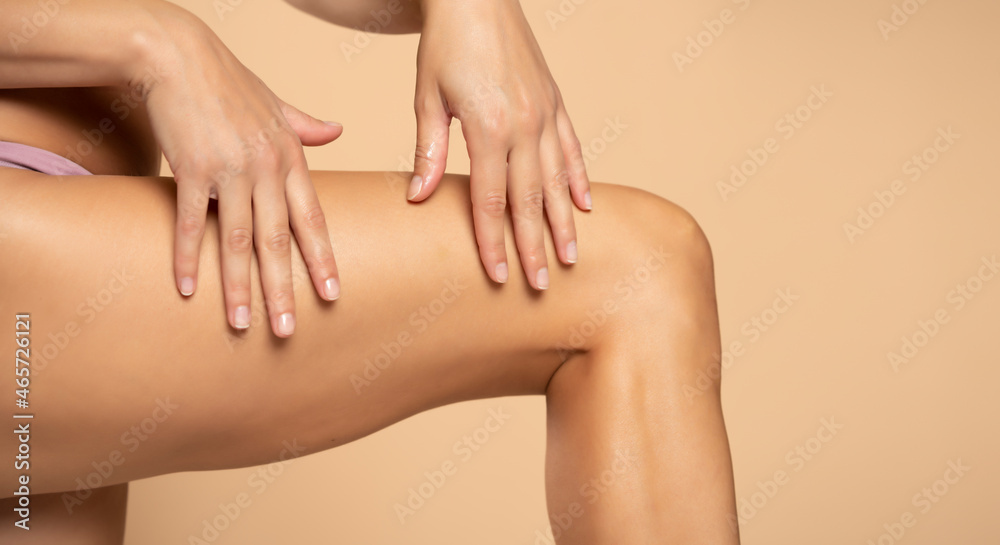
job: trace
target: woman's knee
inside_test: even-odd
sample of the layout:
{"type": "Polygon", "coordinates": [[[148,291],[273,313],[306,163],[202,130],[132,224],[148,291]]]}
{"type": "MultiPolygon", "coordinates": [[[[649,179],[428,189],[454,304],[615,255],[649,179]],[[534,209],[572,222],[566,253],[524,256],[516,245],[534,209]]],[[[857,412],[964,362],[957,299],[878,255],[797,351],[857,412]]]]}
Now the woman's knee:
{"type": "MultiPolygon", "coordinates": [[[[550,378],[547,393],[553,393],[552,384],[558,382],[563,386],[595,376],[600,380],[622,373],[647,377],[669,375],[672,383],[683,384],[692,381],[711,364],[713,346],[718,346],[718,325],[714,287],[712,251],[704,232],[689,212],[666,199],[640,189],[603,184],[593,184],[594,213],[580,224],[591,245],[581,237],[582,243],[596,255],[584,256],[572,273],[580,283],[574,296],[584,301],[575,305],[571,325],[558,346],[563,361],[550,378]]],[[[622,384],[647,384],[644,380],[622,384]]]]}
{"type": "Polygon", "coordinates": [[[584,337],[591,342],[580,345],[584,350],[609,340],[639,334],[663,335],[662,327],[668,323],[674,328],[681,326],[700,327],[716,323],[712,249],[701,226],[687,210],[669,200],[640,189],[604,184],[594,184],[595,211],[587,234],[600,236],[596,255],[583,283],[593,296],[588,296],[575,337],[578,342],[584,337]],[[596,328],[587,323],[603,321],[606,325],[596,328]]]}
{"type": "Polygon", "coordinates": [[[680,206],[664,198],[641,189],[621,186],[603,185],[597,196],[607,197],[601,205],[608,209],[601,229],[609,229],[607,250],[611,255],[601,259],[602,264],[619,263],[609,269],[618,293],[627,293],[639,300],[648,300],[654,309],[661,308],[666,299],[677,296],[692,288],[713,289],[713,260],[711,246],[703,230],[692,214],[680,206]]]}

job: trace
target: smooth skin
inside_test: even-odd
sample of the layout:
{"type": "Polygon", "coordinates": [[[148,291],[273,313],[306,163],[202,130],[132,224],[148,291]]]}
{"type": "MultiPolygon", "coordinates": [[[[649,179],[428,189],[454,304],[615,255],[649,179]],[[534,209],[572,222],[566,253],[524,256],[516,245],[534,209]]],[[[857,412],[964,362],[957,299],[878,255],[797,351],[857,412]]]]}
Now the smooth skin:
{"type": "MultiPolygon", "coordinates": [[[[552,288],[541,294],[529,285],[508,247],[511,279],[501,287],[484,274],[477,256],[468,176],[445,175],[432,197],[417,205],[398,198],[396,174],[312,172],[318,198],[328,215],[327,230],[336,246],[345,293],[333,304],[316,295],[297,243],[288,245],[300,321],[296,335],[281,340],[262,327],[236,332],[216,315],[225,294],[221,275],[204,275],[197,293],[186,299],[170,287],[177,186],[171,179],[140,176],[56,177],[13,169],[0,169],[0,314],[10,330],[0,345],[14,355],[14,314],[29,312],[32,318],[31,409],[35,416],[31,446],[32,532],[13,528],[13,498],[0,501],[0,542],[16,537],[18,543],[121,543],[125,486],[129,480],[180,471],[242,467],[280,459],[289,441],[311,453],[343,445],[424,410],[464,400],[513,395],[547,396],[546,492],[549,512],[555,516],[581,500],[580,487],[606,470],[625,466],[618,483],[558,538],[559,545],[625,543],[738,543],[732,469],[717,380],[691,398],[683,392],[719,362],[720,346],[711,250],[700,227],[683,209],[646,191],[595,183],[591,190],[602,205],[590,213],[575,211],[578,238],[586,241],[590,258],[570,267],[552,267],[552,288]],[[79,506],[75,483],[116,450],[126,453],[124,461],[79,506]],[[122,443],[122,435],[150,416],[165,419],[134,452],[122,443]],[[405,333],[408,345],[376,376],[365,364],[405,333]],[[68,335],[61,348],[50,338],[68,335]]],[[[42,113],[34,112],[15,94],[0,94],[0,139],[14,140],[12,118],[54,128],[46,139],[54,152],[71,142],[93,119],[66,120],[86,96],[68,89],[42,113]]],[[[141,159],[153,135],[137,131],[87,158],[107,174],[121,174],[141,159]]],[[[218,209],[210,205],[201,270],[219,270],[218,209]]],[[[14,407],[14,372],[0,377],[0,405],[14,407]]],[[[18,471],[0,464],[0,489],[11,495],[18,471]]],[[[251,302],[261,310],[265,295],[260,275],[252,275],[251,302]]],[[[14,434],[1,434],[0,451],[11,457],[16,449],[14,434]]],[[[513,235],[514,223],[507,215],[504,234],[513,235]]]]}
{"type": "MultiPolygon", "coordinates": [[[[547,489],[550,513],[565,513],[583,483],[609,469],[622,451],[631,462],[621,481],[561,537],[560,543],[735,543],[736,537],[726,519],[735,512],[731,467],[717,384],[692,401],[682,391],[718,360],[719,342],[710,250],[698,226],[684,211],[659,197],[620,186],[593,184],[605,206],[576,221],[595,258],[552,273],[559,283],[541,297],[517,276],[502,290],[485,277],[474,258],[467,178],[447,175],[433,198],[418,208],[399,201],[381,173],[312,173],[320,200],[331,212],[330,233],[338,242],[342,279],[352,292],[331,305],[310,294],[304,281],[297,284],[303,324],[295,337],[280,341],[258,327],[237,335],[214,316],[223,291],[219,279],[206,277],[197,296],[185,300],[168,289],[170,252],[169,241],[175,191],[170,180],[120,177],[64,178],[10,171],[0,174],[0,231],[5,232],[0,311],[11,329],[15,312],[32,312],[36,355],[30,395],[40,433],[32,438],[32,488],[37,494],[70,490],[113,450],[124,450],[121,435],[156,412],[160,399],[176,407],[167,420],[103,484],[108,485],[170,472],[241,467],[277,460],[284,441],[294,441],[308,453],[343,445],[426,409],[464,400],[511,395],[548,395],[547,489]],[[413,339],[380,375],[365,375],[365,364],[402,333],[413,339]],[[46,341],[74,321],[81,330],[52,360],[44,359],[46,341]],[[111,287],[122,290],[88,323],[78,307],[111,287]],[[434,320],[413,320],[414,313],[444,307],[434,320]],[[399,250],[388,257],[378,250],[395,242],[399,250]]],[[[7,463],[0,471],[4,491],[14,490],[15,470],[7,463]]],[[[12,374],[7,374],[0,403],[14,406],[12,374]]],[[[17,447],[6,434],[0,450],[10,453],[17,447]]],[[[259,279],[254,277],[252,298],[261,303],[259,279]]],[[[304,273],[302,256],[293,250],[292,261],[304,273]]],[[[37,528],[46,529],[45,514],[38,515],[37,528]]],[[[209,233],[217,229],[214,213],[210,213],[209,233]]],[[[217,264],[210,250],[203,265],[217,264]]],[[[3,342],[13,354],[13,335],[3,342]]]]}
{"type": "MultiPolygon", "coordinates": [[[[205,23],[186,10],[164,0],[81,0],[41,3],[36,0],[6,0],[0,26],[0,86],[5,89],[111,86],[128,86],[125,107],[115,112],[121,122],[138,107],[148,108],[149,125],[178,183],[172,270],[177,291],[188,297],[197,291],[206,214],[211,200],[218,199],[221,242],[219,248],[227,322],[236,329],[248,329],[254,309],[250,303],[250,250],[256,251],[270,327],[277,337],[293,335],[297,318],[288,247],[294,239],[305,259],[316,294],[329,301],[339,298],[341,286],[323,209],[317,199],[301,146],[332,143],[344,130],[338,123],[318,121],[281,100],[233,55],[205,23]],[[25,25],[40,16],[46,21],[42,32],[25,25]]],[[[503,284],[509,276],[502,218],[509,201],[515,222],[514,238],[525,273],[535,290],[549,287],[548,260],[544,251],[543,224],[548,220],[560,262],[571,265],[579,258],[571,207],[592,207],[582,154],[558,90],[517,0],[425,0],[391,4],[381,0],[295,0],[291,3],[332,23],[347,26],[368,23],[377,9],[391,18],[383,32],[421,32],[415,99],[418,129],[410,201],[421,201],[433,193],[445,171],[450,119],[459,118],[471,153],[474,223],[481,261],[492,279],[503,284]]],[[[79,162],[85,154],[76,142],[68,155],[79,162]]]]}
{"type": "MultiPolygon", "coordinates": [[[[14,89],[109,86],[123,87],[107,119],[112,125],[97,124],[84,128],[102,138],[140,111],[176,177],[178,202],[174,237],[169,241],[175,258],[169,265],[177,291],[189,297],[197,290],[200,248],[204,234],[206,211],[211,199],[218,198],[225,242],[219,246],[228,323],[236,329],[248,328],[251,313],[249,285],[251,245],[258,252],[271,328],[277,336],[287,337],[295,331],[295,309],[287,247],[294,236],[307,260],[316,292],[330,301],[339,296],[338,275],[323,215],[310,180],[302,146],[327,144],[341,135],[342,127],[312,118],[279,99],[225,47],[215,34],[193,14],[162,0],[79,0],[41,4],[34,0],[6,0],[0,26],[0,89],[14,89]],[[47,21],[43,28],[32,31],[24,22],[38,19],[40,14],[47,21]]],[[[57,152],[83,163],[94,150],[80,132],[57,152]]],[[[35,132],[30,125],[21,125],[23,132],[35,132]]],[[[45,138],[30,134],[18,137],[45,138]]]]}
{"type": "Polygon", "coordinates": [[[539,291],[549,287],[549,260],[545,251],[545,229],[548,225],[558,262],[567,265],[577,262],[579,254],[572,207],[587,211],[593,208],[582,150],[560,93],[518,0],[287,0],[290,4],[336,25],[392,33],[420,32],[414,106],[417,124],[414,171],[406,198],[417,203],[433,194],[446,169],[451,120],[459,119],[470,156],[472,211],[480,258],[488,275],[500,284],[510,276],[506,240],[514,239],[523,271],[530,285],[539,291]],[[514,221],[514,237],[504,233],[503,218],[508,205],[514,221]],[[378,25],[371,24],[378,13],[378,25]]]}

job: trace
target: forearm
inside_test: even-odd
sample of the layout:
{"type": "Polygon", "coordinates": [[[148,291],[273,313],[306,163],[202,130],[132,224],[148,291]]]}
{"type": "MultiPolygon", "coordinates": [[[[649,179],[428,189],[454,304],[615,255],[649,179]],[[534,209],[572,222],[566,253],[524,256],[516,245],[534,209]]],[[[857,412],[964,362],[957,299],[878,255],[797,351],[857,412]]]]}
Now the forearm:
{"type": "Polygon", "coordinates": [[[339,26],[386,34],[396,34],[419,33],[423,27],[422,5],[425,0],[285,0],[291,5],[316,17],[339,26]]]}
{"type": "Polygon", "coordinates": [[[0,25],[0,88],[79,87],[125,85],[136,81],[155,64],[163,61],[171,53],[168,36],[201,24],[194,16],[177,6],[160,0],[34,0],[5,0],[0,25]]]}

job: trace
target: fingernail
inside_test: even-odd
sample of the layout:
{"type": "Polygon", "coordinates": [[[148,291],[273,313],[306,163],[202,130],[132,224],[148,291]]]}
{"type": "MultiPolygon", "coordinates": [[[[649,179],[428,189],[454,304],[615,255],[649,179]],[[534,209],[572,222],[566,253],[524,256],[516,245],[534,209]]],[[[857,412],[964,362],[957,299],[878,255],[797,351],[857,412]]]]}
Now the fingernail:
{"type": "Polygon", "coordinates": [[[577,244],[576,241],[572,241],[567,244],[566,250],[567,260],[571,263],[576,263],[578,258],[577,244]]]}
{"type": "Polygon", "coordinates": [[[422,177],[418,175],[414,175],[411,181],[409,188],[408,196],[408,200],[412,200],[414,198],[419,194],[423,181],[422,177]]]}
{"type": "Polygon", "coordinates": [[[584,196],[585,205],[587,210],[592,210],[592,200],[590,192],[591,191],[587,191],[584,196]]]}
{"type": "Polygon", "coordinates": [[[325,287],[325,295],[327,299],[331,301],[335,300],[339,297],[340,293],[340,288],[339,283],[335,278],[331,278],[326,280],[324,287],[325,287]]]}
{"type": "Polygon", "coordinates": [[[289,336],[294,332],[295,326],[295,317],[290,313],[285,313],[279,316],[278,325],[278,332],[280,335],[289,336]]]}
{"type": "Polygon", "coordinates": [[[250,310],[248,306],[238,306],[234,314],[235,327],[238,329],[247,329],[250,325],[250,310]]]}
{"type": "Polygon", "coordinates": [[[181,279],[180,288],[181,293],[185,296],[189,296],[193,294],[195,286],[193,278],[189,277],[185,277],[181,279]]]}
{"type": "Polygon", "coordinates": [[[549,285],[549,278],[548,274],[547,267],[542,267],[536,274],[536,282],[538,289],[543,290],[548,289],[549,285]]]}
{"type": "Polygon", "coordinates": [[[342,124],[338,122],[334,121],[325,121],[325,124],[335,127],[342,127],[342,124]]]}
{"type": "Polygon", "coordinates": [[[499,283],[505,283],[508,279],[508,267],[506,262],[498,264],[495,268],[495,277],[499,283]]]}

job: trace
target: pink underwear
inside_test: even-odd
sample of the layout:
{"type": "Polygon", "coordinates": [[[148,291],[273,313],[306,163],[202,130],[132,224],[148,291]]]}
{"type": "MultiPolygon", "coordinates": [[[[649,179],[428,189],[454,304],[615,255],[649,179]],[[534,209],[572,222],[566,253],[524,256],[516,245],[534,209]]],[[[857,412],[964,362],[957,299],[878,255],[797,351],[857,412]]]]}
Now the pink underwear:
{"type": "Polygon", "coordinates": [[[51,175],[89,175],[93,174],[81,166],[57,154],[41,149],[21,144],[0,141],[0,167],[9,167],[30,170],[51,175]]]}

